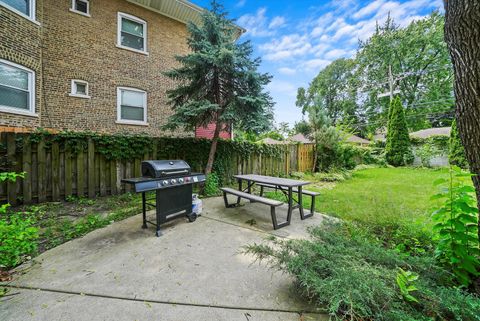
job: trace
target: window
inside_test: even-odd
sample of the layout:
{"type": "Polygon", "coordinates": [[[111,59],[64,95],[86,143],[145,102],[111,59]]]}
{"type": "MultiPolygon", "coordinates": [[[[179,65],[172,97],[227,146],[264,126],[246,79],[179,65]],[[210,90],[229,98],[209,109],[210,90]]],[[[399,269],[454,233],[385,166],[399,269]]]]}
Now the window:
{"type": "Polygon", "coordinates": [[[71,91],[70,96],[78,97],[83,98],[90,98],[88,90],[88,82],[80,80],[75,80],[75,79],[71,81],[71,91]]]}
{"type": "Polygon", "coordinates": [[[7,112],[25,114],[34,114],[35,110],[35,96],[34,89],[35,77],[34,72],[26,68],[4,60],[0,60],[0,111],[7,112]]]}
{"type": "Polygon", "coordinates": [[[138,89],[133,88],[121,87],[117,87],[117,123],[135,124],[142,125],[147,125],[146,119],[147,113],[147,96],[146,92],[138,89]]]}
{"type": "Polygon", "coordinates": [[[0,0],[0,5],[3,5],[13,11],[25,17],[30,20],[35,21],[35,0],[0,0]]]}
{"type": "Polygon", "coordinates": [[[83,15],[90,17],[89,4],[90,1],[88,0],[72,0],[72,7],[70,10],[70,11],[83,15]]]}
{"type": "Polygon", "coordinates": [[[118,13],[118,26],[117,45],[118,47],[127,49],[142,53],[147,54],[147,23],[140,19],[133,16],[122,13],[118,13]]]}

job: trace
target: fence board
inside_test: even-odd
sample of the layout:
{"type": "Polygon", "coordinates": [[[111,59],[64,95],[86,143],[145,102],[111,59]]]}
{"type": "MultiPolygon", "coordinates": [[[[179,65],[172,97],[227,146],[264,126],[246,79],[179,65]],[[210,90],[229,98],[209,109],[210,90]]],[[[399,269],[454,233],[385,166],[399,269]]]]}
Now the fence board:
{"type": "Polygon", "coordinates": [[[73,170],[72,165],[72,157],[70,148],[66,147],[64,154],[64,164],[65,190],[65,198],[72,195],[72,174],[73,170]]]}
{"type": "MultiPolygon", "coordinates": [[[[7,165],[10,172],[15,172],[16,160],[15,153],[16,155],[16,150],[15,133],[7,133],[6,139],[7,149],[7,165]]],[[[8,202],[12,205],[17,205],[17,190],[15,181],[7,181],[7,196],[8,202]]]]}
{"type": "Polygon", "coordinates": [[[94,144],[92,139],[88,139],[87,160],[87,173],[88,177],[87,179],[88,197],[90,198],[94,198],[95,196],[95,153],[94,144]]]}
{"type": "Polygon", "coordinates": [[[77,172],[76,170],[77,176],[77,185],[76,183],[77,191],[77,196],[79,197],[83,197],[85,193],[84,192],[85,177],[84,160],[84,151],[80,150],[77,155],[77,172]]]}
{"type": "Polygon", "coordinates": [[[22,167],[22,171],[26,173],[22,182],[23,186],[23,199],[25,204],[31,203],[32,199],[32,156],[31,143],[29,137],[25,135],[23,142],[23,151],[22,149],[23,156],[22,158],[23,162],[22,167]]]}
{"type": "Polygon", "coordinates": [[[60,151],[58,142],[53,142],[52,144],[51,151],[52,159],[51,163],[52,179],[52,200],[57,202],[60,198],[60,151]]]}
{"type": "Polygon", "coordinates": [[[106,190],[107,178],[106,167],[106,163],[104,158],[101,154],[99,157],[99,161],[100,181],[99,180],[100,187],[100,194],[101,196],[105,196],[107,194],[106,190]]]}
{"type": "Polygon", "coordinates": [[[38,174],[38,178],[37,182],[38,186],[38,201],[41,202],[45,202],[47,197],[46,192],[46,158],[45,141],[41,140],[37,145],[37,156],[38,174]]]}

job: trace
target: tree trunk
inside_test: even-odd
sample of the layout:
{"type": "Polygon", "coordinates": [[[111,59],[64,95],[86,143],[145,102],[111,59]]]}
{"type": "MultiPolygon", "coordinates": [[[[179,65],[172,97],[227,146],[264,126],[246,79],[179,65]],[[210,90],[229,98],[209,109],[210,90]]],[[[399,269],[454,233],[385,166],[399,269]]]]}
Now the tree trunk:
{"type": "MultiPolygon", "coordinates": [[[[477,0],[444,0],[445,10],[445,40],[447,44],[453,64],[455,80],[454,83],[454,90],[456,101],[456,116],[459,133],[464,146],[467,159],[469,163],[471,172],[474,174],[473,181],[476,191],[478,204],[480,205],[480,95],[480,2],[477,0]]],[[[479,221],[479,241],[480,239],[480,219],[479,221]]]]}
{"type": "Polygon", "coordinates": [[[210,150],[208,159],[207,164],[205,170],[205,175],[207,175],[211,173],[215,156],[218,141],[220,132],[222,125],[220,120],[217,120],[215,129],[210,150]]]}

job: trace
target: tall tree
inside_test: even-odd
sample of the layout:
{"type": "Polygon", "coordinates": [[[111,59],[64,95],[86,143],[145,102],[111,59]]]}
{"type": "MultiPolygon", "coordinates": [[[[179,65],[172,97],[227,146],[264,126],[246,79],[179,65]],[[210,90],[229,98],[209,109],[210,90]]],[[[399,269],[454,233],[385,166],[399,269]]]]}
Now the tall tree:
{"type": "MultiPolygon", "coordinates": [[[[476,0],[445,0],[445,37],[451,57],[454,69],[455,80],[454,83],[454,90],[456,101],[456,118],[459,132],[472,173],[477,196],[477,203],[480,204],[480,107],[480,2],[476,0]]],[[[479,240],[480,238],[480,228],[479,230],[479,240]]]]}
{"type": "Polygon", "coordinates": [[[215,1],[211,1],[211,10],[202,13],[202,22],[199,26],[192,23],[188,24],[189,37],[187,42],[191,52],[187,55],[175,57],[181,66],[166,73],[166,75],[180,83],[176,88],[167,92],[169,101],[174,112],[164,127],[171,130],[181,127],[191,131],[195,126],[205,126],[211,123],[216,124],[205,172],[208,175],[212,170],[220,131],[225,124],[234,124],[235,128],[256,132],[260,132],[270,127],[273,119],[272,109],[273,105],[270,95],[263,88],[270,82],[271,76],[257,71],[261,62],[259,58],[251,59],[253,50],[250,42],[239,43],[235,41],[237,28],[227,15],[223,7],[215,1]]]}
{"type": "Polygon", "coordinates": [[[386,144],[386,159],[389,164],[395,166],[402,166],[410,164],[413,162],[413,154],[411,149],[408,129],[403,108],[399,97],[396,97],[392,102],[390,108],[386,144]]]}
{"type": "Polygon", "coordinates": [[[354,60],[341,58],[334,61],[324,69],[320,71],[318,75],[314,78],[307,90],[302,88],[298,93],[300,99],[296,99],[299,105],[304,105],[316,100],[322,104],[328,116],[334,124],[351,121],[356,122],[356,94],[354,80],[354,71],[355,65],[354,60]],[[301,96],[303,96],[303,102],[301,96]]]}
{"type": "Polygon", "coordinates": [[[357,77],[360,84],[359,89],[360,104],[373,127],[381,127],[386,118],[389,102],[388,96],[384,98],[378,98],[379,94],[390,91],[389,71],[391,67],[394,90],[398,90],[407,116],[407,122],[412,131],[433,126],[449,126],[452,117],[453,103],[452,89],[453,74],[446,44],[443,40],[444,17],[439,13],[434,11],[430,16],[414,21],[404,28],[397,26],[392,19],[388,18],[384,24],[377,26],[376,32],[368,39],[361,43],[356,59],[358,65],[357,77]]]}
{"type": "Polygon", "coordinates": [[[461,141],[456,123],[456,120],[452,124],[450,137],[449,142],[449,164],[457,166],[463,168],[468,168],[468,163],[465,156],[465,151],[461,141]]]}

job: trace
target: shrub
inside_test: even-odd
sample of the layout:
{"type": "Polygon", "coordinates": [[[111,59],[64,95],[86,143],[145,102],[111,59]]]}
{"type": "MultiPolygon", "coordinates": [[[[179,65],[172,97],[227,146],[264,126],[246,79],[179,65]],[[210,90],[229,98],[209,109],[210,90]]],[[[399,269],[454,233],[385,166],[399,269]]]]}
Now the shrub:
{"type": "Polygon", "coordinates": [[[472,194],[476,192],[472,186],[462,184],[459,178],[473,176],[468,173],[462,172],[460,168],[453,167],[450,171],[450,180],[440,179],[434,183],[438,185],[444,183],[448,183],[448,188],[443,188],[440,193],[433,196],[432,199],[444,199],[444,204],[432,214],[432,218],[435,222],[434,229],[436,233],[437,244],[435,254],[438,260],[443,264],[452,270],[460,283],[466,286],[470,285],[474,277],[478,277],[480,268],[480,252],[478,234],[478,211],[475,198],[472,194]]]}
{"type": "Polygon", "coordinates": [[[434,260],[430,257],[413,257],[403,256],[391,250],[386,250],[380,245],[372,242],[364,231],[353,226],[344,224],[330,224],[323,227],[310,228],[311,240],[288,240],[270,239],[271,243],[253,244],[245,247],[245,253],[253,254],[257,259],[288,273],[296,278],[304,295],[314,301],[322,308],[326,308],[334,320],[383,320],[387,321],[406,320],[480,320],[478,313],[480,306],[480,298],[469,295],[458,289],[448,288],[452,285],[449,273],[434,265],[434,260]],[[399,280],[404,287],[402,291],[397,282],[400,267],[405,271],[406,280],[399,280]],[[418,302],[405,295],[413,295],[418,302]]]}
{"type": "Polygon", "coordinates": [[[465,169],[469,168],[468,162],[467,162],[464,149],[459,135],[457,125],[455,120],[452,125],[449,143],[449,161],[451,165],[454,165],[465,169]]]}
{"type": "MultiPolygon", "coordinates": [[[[9,269],[21,263],[27,258],[35,253],[37,249],[36,239],[38,238],[38,229],[34,225],[34,221],[27,212],[23,215],[20,213],[7,213],[7,210],[10,204],[5,204],[0,207],[0,268],[4,268],[9,269]]],[[[0,173],[0,182],[6,181],[10,181],[14,182],[18,177],[23,177],[23,174],[11,173],[0,173]]]]}
{"type": "Polygon", "coordinates": [[[204,187],[203,192],[204,196],[213,196],[218,195],[219,191],[219,178],[217,174],[213,172],[207,176],[204,187]]]}
{"type": "Polygon", "coordinates": [[[404,166],[413,163],[414,157],[410,145],[410,140],[407,125],[403,108],[399,97],[396,97],[392,102],[390,106],[389,115],[387,136],[386,149],[386,159],[389,164],[395,166],[404,166]]]}

